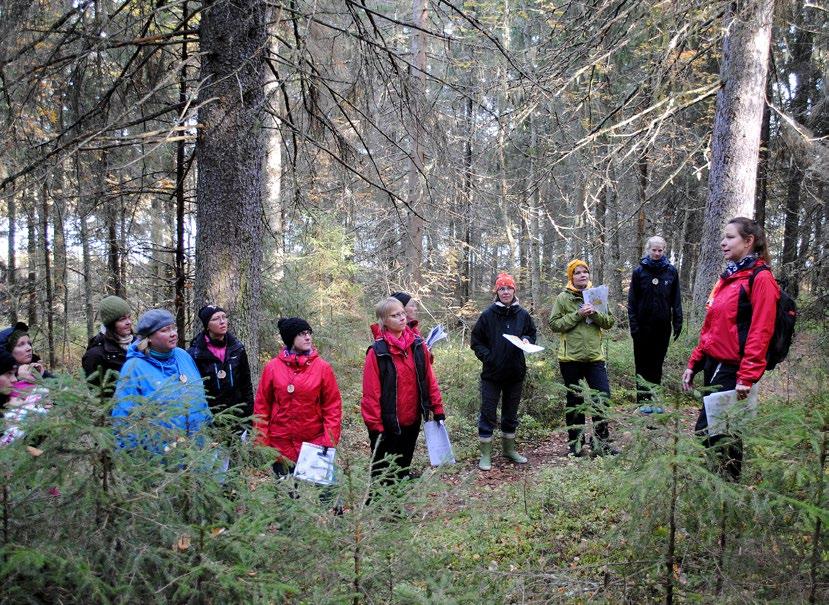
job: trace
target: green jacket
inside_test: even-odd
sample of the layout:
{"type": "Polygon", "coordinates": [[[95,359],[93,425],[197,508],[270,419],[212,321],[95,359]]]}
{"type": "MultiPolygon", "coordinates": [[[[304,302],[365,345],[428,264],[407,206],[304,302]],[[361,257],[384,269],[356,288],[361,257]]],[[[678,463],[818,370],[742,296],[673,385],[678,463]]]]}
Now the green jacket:
{"type": "Polygon", "coordinates": [[[591,317],[592,323],[588,324],[582,316],[578,314],[578,310],[583,303],[582,294],[566,290],[557,296],[549,322],[552,331],[560,333],[560,342],[558,350],[558,360],[563,361],[574,361],[585,362],[604,361],[605,357],[602,345],[603,336],[602,329],[609,329],[616,323],[611,313],[596,313],[591,317]]]}

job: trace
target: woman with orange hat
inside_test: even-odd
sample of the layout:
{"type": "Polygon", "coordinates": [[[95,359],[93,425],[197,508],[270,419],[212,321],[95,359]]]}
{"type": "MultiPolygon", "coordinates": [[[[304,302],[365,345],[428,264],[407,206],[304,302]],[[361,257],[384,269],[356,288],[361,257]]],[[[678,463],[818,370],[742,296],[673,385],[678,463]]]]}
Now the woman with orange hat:
{"type": "MultiPolygon", "coordinates": [[[[583,291],[591,286],[589,265],[584,261],[576,259],[567,264],[566,272],[568,281],[566,288],[556,299],[550,320],[551,330],[560,334],[558,357],[562,378],[568,390],[567,395],[566,421],[570,453],[581,457],[584,443],[583,428],[585,420],[583,396],[579,389],[579,382],[585,379],[590,389],[600,392],[599,408],[603,407],[611,397],[603,347],[603,331],[613,327],[614,319],[610,313],[600,313],[591,304],[584,301],[583,291]]],[[[609,433],[606,419],[600,409],[594,409],[592,415],[595,441],[592,450],[595,455],[615,454],[619,452],[608,444],[609,433]]]]}
{"type": "Polygon", "coordinates": [[[530,314],[520,306],[516,294],[516,285],[512,276],[503,272],[497,276],[494,289],[495,300],[480,316],[471,332],[471,347],[477,357],[483,364],[480,383],[481,401],[479,420],[480,459],[479,468],[485,471],[491,470],[492,437],[497,424],[497,414],[499,399],[501,403],[501,424],[503,456],[514,463],[523,464],[528,460],[515,450],[515,438],[518,421],[518,410],[526,368],[526,364],[523,351],[506,339],[504,335],[514,335],[529,343],[536,343],[536,328],[530,314]]]}

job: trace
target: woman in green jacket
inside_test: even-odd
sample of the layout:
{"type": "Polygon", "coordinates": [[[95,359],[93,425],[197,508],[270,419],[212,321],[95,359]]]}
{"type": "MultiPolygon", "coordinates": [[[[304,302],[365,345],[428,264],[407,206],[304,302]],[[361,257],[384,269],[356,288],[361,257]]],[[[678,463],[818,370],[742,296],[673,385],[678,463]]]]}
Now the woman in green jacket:
{"type": "MultiPolygon", "coordinates": [[[[591,389],[600,392],[599,407],[603,407],[610,396],[610,389],[602,344],[603,336],[602,331],[613,327],[614,319],[610,313],[600,313],[590,304],[584,302],[583,291],[591,286],[589,266],[584,261],[577,259],[568,263],[566,271],[568,280],[567,287],[556,299],[550,320],[551,330],[560,333],[558,357],[563,380],[568,389],[567,398],[566,420],[570,453],[581,457],[584,444],[583,429],[585,417],[579,382],[584,379],[591,389]]],[[[593,410],[594,443],[592,450],[595,455],[615,454],[619,453],[608,444],[609,433],[607,422],[600,410],[593,410]]]]}

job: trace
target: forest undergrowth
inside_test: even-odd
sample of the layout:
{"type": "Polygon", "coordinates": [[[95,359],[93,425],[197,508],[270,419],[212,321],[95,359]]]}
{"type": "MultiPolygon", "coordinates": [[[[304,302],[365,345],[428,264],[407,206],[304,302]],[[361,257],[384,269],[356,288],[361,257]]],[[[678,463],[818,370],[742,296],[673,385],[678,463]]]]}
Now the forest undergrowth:
{"type": "Polygon", "coordinates": [[[725,481],[692,431],[697,402],[673,389],[693,342],[684,337],[670,347],[661,397],[667,412],[652,418],[636,414],[632,354],[626,334],[615,332],[608,347],[613,394],[611,434],[623,454],[606,458],[568,458],[562,423],[564,398],[551,341],[539,357],[530,357],[518,437],[529,464],[515,466],[496,455],[491,473],[477,470],[478,361],[457,339],[435,348],[435,365],[447,408],[447,422],[458,464],[429,469],[421,443],[414,463],[420,476],[389,488],[369,482],[367,437],[358,411],[362,354],[334,339],[322,345],[337,371],[344,402],[344,435],[338,451],[341,484],[334,491],[271,479],[268,452],[239,441],[220,416],[210,446],[173,438],[163,461],[154,455],[116,450],[108,423],[109,403],[78,378],[66,375],[47,381],[55,408],[29,426],[26,442],[0,449],[3,478],[0,575],[2,603],[225,603],[229,602],[350,603],[747,602],[825,602],[829,595],[825,526],[829,518],[825,492],[829,404],[819,358],[827,359],[821,332],[803,332],[787,362],[769,375],[758,414],[741,421],[747,458],[741,482],[725,481]],[[232,462],[227,472],[219,464],[228,453],[232,462]],[[343,504],[343,516],[331,513],[336,503],[343,504]]]}

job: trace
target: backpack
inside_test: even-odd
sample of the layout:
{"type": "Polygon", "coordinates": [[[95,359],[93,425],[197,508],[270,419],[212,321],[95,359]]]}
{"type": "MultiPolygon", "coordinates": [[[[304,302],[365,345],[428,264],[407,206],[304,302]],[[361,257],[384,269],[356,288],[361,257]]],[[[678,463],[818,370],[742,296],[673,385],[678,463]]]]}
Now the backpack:
{"type": "MultiPolygon", "coordinates": [[[[766,370],[772,370],[785,359],[789,351],[794,335],[797,316],[797,307],[793,298],[784,290],[780,287],[780,296],[777,302],[774,331],[770,340],[766,357],[767,361],[766,370]]],[[[753,288],[754,279],[759,272],[771,269],[767,266],[763,266],[753,270],[752,274],[749,280],[749,290],[753,288]]]]}

